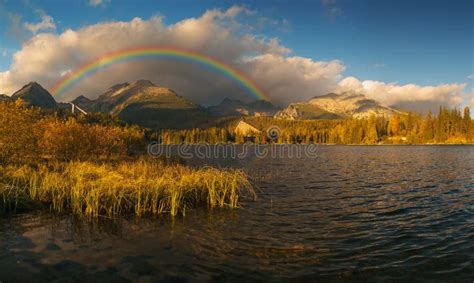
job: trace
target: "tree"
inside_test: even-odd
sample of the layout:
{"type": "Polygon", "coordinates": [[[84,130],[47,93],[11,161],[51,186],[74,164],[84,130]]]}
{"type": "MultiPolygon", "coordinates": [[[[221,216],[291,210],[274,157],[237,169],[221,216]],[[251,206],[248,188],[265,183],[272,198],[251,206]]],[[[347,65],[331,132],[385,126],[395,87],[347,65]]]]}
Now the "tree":
{"type": "Polygon", "coordinates": [[[465,107],[464,109],[463,118],[463,134],[465,135],[466,139],[466,141],[470,141],[472,137],[472,121],[470,115],[470,109],[469,107],[465,107]]]}
{"type": "Polygon", "coordinates": [[[373,144],[378,142],[378,137],[376,125],[376,119],[375,115],[371,115],[368,120],[367,125],[367,129],[366,134],[365,143],[369,144],[373,144]]]}
{"type": "Polygon", "coordinates": [[[399,115],[395,115],[390,119],[389,126],[389,135],[393,137],[394,136],[399,136],[400,134],[400,117],[399,115]]]}
{"type": "Polygon", "coordinates": [[[423,122],[423,124],[420,131],[421,138],[421,142],[424,143],[426,143],[432,141],[434,137],[434,123],[431,110],[428,114],[427,116],[423,122]]]}
{"type": "Polygon", "coordinates": [[[37,144],[39,133],[36,125],[41,116],[38,109],[30,108],[26,107],[21,99],[14,102],[4,102],[0,103],[0,162],[26,162],[35,159],[38,154],[38,149],[37,144]]]}

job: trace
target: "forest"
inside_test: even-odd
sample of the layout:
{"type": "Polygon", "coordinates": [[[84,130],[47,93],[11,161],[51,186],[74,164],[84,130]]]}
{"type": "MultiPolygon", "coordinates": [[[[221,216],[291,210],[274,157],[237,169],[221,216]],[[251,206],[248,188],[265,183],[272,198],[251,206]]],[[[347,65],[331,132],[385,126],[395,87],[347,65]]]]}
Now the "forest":
{"type": "Polygon", "coordinates": [[[474,142],[474,123],[471,119],[470,110],[467,106],[462,112],[459,108],[451,109],[440,107],[439,114],[434,115],[430,112],[425,116],[410,112],[405,114],[397,115],[390,118],[371,116],[365,119],[325,120],[297,121],[276,119],[265,117],[253,117],[237,118],[217,127],[183,130],[161,130],[150,135],[151,139],[159,140],[165,144],[194,143],[239,143],[252,142],[260,144],[270,143],[289,144],[299,143],[304,144],[314,143],[323,144],[465,144],[474,142]],[[255,134],[250,137],[234,132],[235,127],[240,119],[254,126],[260,130],[260,134],[255,134]],[[266,130],[276,126],[279,130],[278,138],[274,140],[269,139],[266,130]]]}

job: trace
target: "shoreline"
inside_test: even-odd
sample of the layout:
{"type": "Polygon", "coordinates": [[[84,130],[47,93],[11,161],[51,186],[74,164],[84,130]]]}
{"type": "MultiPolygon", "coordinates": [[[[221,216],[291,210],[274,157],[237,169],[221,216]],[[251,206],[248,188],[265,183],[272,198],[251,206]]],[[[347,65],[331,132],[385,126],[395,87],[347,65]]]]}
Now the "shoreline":
{"type": "Polygon", "coordinates": [[[168,164],[153,160],[135,160],[100,164],[92,162],[55,162],[47,164],[27,165],[0,165],[0,215],[47,208],[56,213],[65,212],[90,218],[105,217],[116,217],[130,215],[138,217],[156,216],[166,214],[172,216],[185,215],[188,210],[201,207],[234,209],[240,207],[240,200],[247,196],[256,198],[254,188],[246,174],[239,169],[219,169],[210,167],[194,168],[177,164],[168,164]]]}
{"type": "Polygon", "coordinates": [[[159,144],[164,146],[177,145],[190,145],[194,146],[203,145],[214,145],[212,146],[220,145],[256,145],[260,146],[277,145],[306,145],[329,146],[474,146],[474,143],[440,143],[418,144],[348,144],[326,143],[269,143],[265,144],[247,143],[189,143],[177,143],[175,144],[159,144]]]}

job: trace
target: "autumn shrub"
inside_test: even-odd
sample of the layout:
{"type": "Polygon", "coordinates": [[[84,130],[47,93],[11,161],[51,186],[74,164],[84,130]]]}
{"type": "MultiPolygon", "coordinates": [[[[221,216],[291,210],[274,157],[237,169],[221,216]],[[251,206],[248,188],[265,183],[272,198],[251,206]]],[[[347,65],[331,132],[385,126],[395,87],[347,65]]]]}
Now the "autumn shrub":
{"type": "Polygon", "coordinates": [[[38,109],[25,107],[21,101],[0,103],[0,163],[25,163],[38,162],[43,159],[64,161],[77,160],[88,160],[112,158],[119,158],[144,151],[145,147],[143,136],[143,130],[138,127],[122,126],[110,124],[86,123],[87,120],[70,117],[66,120],[56,115],[45,115],[38,109]]]}
{"type": "Polygon", "coordinates": [[[41,117],[39,110],[26,107],[20,99],[15,102],[4,102],[0,103],[0,163],[20,163],[29,162],[38,157],[38,148],[37,146],[38,140],[41,135],[37,126],[37,122],[41,117]]]}
{"type": "Polygon", "coordinates": [[[131,153],[130,150],[136,148],[141,144],[141,140],[143,136],[140,129],[135,128],[130,128],[111,126],[103,126],[95,124],[87,124],[79,123],[76,119],[71,118],[66,121],[62,121],[54,117],[48,117],[41,121],[42,136],[39,140],[39,146],[43,155],[55,159],[67,161],[74,160],[86,160],[116,157],[122,157],[131,153]]]}

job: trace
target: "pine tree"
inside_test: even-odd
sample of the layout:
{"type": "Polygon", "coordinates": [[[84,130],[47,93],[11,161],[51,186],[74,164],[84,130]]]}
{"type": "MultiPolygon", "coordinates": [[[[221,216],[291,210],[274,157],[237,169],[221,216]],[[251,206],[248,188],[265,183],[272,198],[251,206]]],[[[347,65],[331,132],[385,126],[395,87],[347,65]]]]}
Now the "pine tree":
{"type": "Polygon", "coordinates": [[[434,124],[431,111],[430,110],[427,116],[423,122],[423,124],[421,132],[421,143],[426,143],[432,141],[434,137],[434,124]]]}
{"type": "Polygon", "coordinates": [[[400,134],[400,117],[399,115],[395,115],[390,119],[389,126],[389,135],[393,137],[395,136],[399,136],[400,134]]]}
{"type": "Polygon", "coordinates": [[[464,109],[463,122],[463,133],[465,137],[467,142],[471,141],[472,137],[472,121],[470,115],[470,109],[469,107],[465,107],[464,109]]]}
{"type": "Polygon", "coordinates": [[[375,115],[371,115],[368,120],[367,125],[367,129],[365,142],[368,144],[373,144],[378,142],[378,137],[376,125],[376,119],[375,115]]]}

